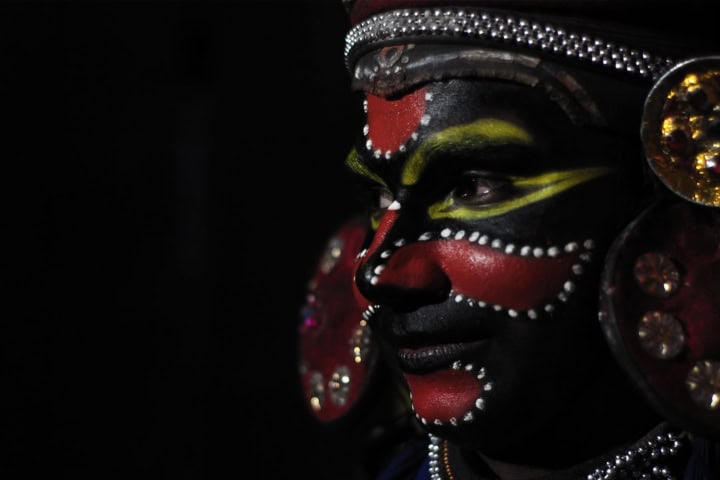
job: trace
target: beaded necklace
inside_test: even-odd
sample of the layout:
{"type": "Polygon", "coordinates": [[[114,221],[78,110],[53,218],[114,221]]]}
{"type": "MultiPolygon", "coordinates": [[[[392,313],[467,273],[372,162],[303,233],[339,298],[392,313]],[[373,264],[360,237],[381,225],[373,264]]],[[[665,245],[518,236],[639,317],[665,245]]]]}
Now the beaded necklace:
{"type": "MultiPolygon", "coordinates": [[[[687,438],[687,432],[678,433],[671,431],[649,435],[628,447],[600,460],[576,480],[632,480],[636,479],[651,480],[677,480],[667,463],[671,458],[677,455],[687,438]]],[[[428,452],[429,461],[428,465],[430,480],[468,480],[458,478],[451,468],[449,457],[448,441],[429,433],[428,452]]],[[[563,479],[568,477],[560,473],[563,479]]]]}

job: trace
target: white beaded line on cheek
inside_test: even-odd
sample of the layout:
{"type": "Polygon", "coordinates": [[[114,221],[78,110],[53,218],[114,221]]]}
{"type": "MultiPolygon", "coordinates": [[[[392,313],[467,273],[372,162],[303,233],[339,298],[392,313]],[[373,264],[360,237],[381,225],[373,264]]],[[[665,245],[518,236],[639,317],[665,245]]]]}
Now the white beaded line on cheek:
{"type": "MultiPolygon", "coordinates": [[[[590,238],[581,243],[570,241],[562,249],[557,246],[551,246],[547,248],[526,245],[518,249],[513,243],[506,243],[498,238],[491,239],[488,235],[475,231],[467,235],[465,230],[453,231],[447,227],[439,233],[439,238],[444,239],[463,240],[503,251],[505,254],[524,257],[533,256],[537,258],[547,257],[554,258],[558,257],[564,253],[573,253],[581,248],[585,249],[579,256],[581,263],[572,264],[571,270],[575,277],[581,276],[584,271],[583,263],[589,263],[592,259],[592,251],[595,247],[595,242],[590,238]]],[[[387,249],[380,252],[380,258],[385,261],[376,265],[373,270],[373,275],[370,279],[371,285],[377,285],[388,260],[395,250],[387,249]]],[[[499,305],[490,305],[496,312],[505,310],[509,317],[515,318],[524,312],[531,320],[539,317],[536,309],[531,309],[520,311],[513,309],[507,309],[499,305]]],[[[572,278],[564,282],[563,289],[555,296],[558,302],[567,302],[571,293],[577,288],[572,278]]],[[[465,300],[468,305],[483,308],[488,306],[487,302],[467,297],[451,290],[449,296],[454,297],[457,304],[465,300]]],[[[427,241],[438,237],[432,232],[425,232],[418,237],[417,241],[427,241]]],[[[408,242],[401,237],[393,242],[395,249],[402,247],[408,242]]],[[[543,310],[549,313],[555,310],[556,302],[544,304],[543,310]]],[[[394,200],[387,210],[400,210],[401,204],[394,200]]],[[[359,253],[356,259],[364,257],[367,252],[367,248],[359,253]]]]}
{"type": "Polygon", "coordinates": [[[380,308],[380,305],[375,304],[373,305],[371,304],[363,311],[361,315],[363,320],[367,322],[375,315],[380,308]]]}
{"type": "MultiPolygon", "coordinates": [[[[564,253],[572,253],[578,251],[581,247],[585,250],[579,254],[580,262],[589,263],[592,259],[591,250],[595,249],[595,242],[591,239],[585,240],[582,245],[577,242],[568,242],[564,247],[552,246],[546,248],[537,246],[525,245],[519,248],[514,244],[505,242],[498,238],[492,238],[477,231],[473,231],[469,236],[465,230],[454,231],[446,227],[440,232],[439,237],[444,239],[463,240],[492,248],[514,256],[542,258],[544,257],[555,258],[560,256],[564,253]]],[[[506,308],[500,305],[490,305],[482,300],[471,298],[451,290],[449,296],[458,303],[465,302],[471,307],[476,306],[480,308],[489,307],[496,311],[504,311],[510,318],[517,318],[522,312],[530,319],[538,319],[538,312],[535,308],[522,311],[506,308]]],[[[564,282],[563,288],[555,297],[557,301],[545,304],[542,309],[549,313],[555,310],[557,302],[567,302],[570,294],[574,292],[576,288],[575,282],[571,278],[564,282]]],[[[582,263],[576,263],[571,266],[572,273],[577,277],[583,274],[584,268],[582,263]]],[[[418,237],[418,241],[426,241],[431,239],[435,236],[430,232],[426,232],[418,237]]]]}
{"type": "Polygon", "coordinates": [[[452,370],[462,370],[473,374],[482,386],[481,394],[475,399],[473,407],[463,414],[462,418],[451,417],[446,423],[439,419],[428,419],[418,414],[415,410],[414,404],[412,401],[412,393],[410,393],[410,398],[413,411],[417,419],[424,425],[430,424],[440,426],[448,424],[453,426],[457,426],[463,423],[469,423],[473,421],[477,412],[481,412],[485,411],[486,403],[484,396],[485,392],[490,392],[494,386],[492,381],[487,380],[487,375],[484,366],[477,369],[470,363],[466,364],[458,360],[452,363],[452,370]]]}
{"type": "MultiPolygon", "coordinates": [[[[384,152],[379,149],[373,149],[373,143],[369,136],[369,125],[367,122],[363,128],[363,135],[365,139],[365,146],[368,151],[372,153],[375,158],[379,158],[383,157],[388,160],[392,158],[394,154],[392,151],[388,150],[384,152]]],[[[420,126],[428,126],[431,120],[431,116],[425,113],[421,117],[420,122],[420,126]]],[[[431,102],[433,99],[433,94],[430,92],[425,92],[425,98],[426,102],[431,102]]],[[[398,152],[403,153],[408,149],[406,143],[399,145],[398,152]]],[[[363,102],[363,110],[367,117],[368,109],[368,102],[366,98],[363,102]]],[[[411,141],[416,141],[418,137],[417,130],[410,135],[411,141]]]]}

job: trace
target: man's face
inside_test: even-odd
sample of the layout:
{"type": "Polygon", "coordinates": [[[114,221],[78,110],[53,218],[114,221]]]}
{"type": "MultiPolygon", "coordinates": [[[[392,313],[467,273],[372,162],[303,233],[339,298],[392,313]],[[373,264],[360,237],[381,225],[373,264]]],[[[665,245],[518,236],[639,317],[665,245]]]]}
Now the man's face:
{"type": "Polygon", "coordinates": [[[458,79],[426,84],[395,99],[366,96],[367,123],[361,145],[348,156],[348,164],[367,183],[374,200],[372,219],[374,230],[356,270],[356,294],[362,303],[373,306],[369,321],[373,334],[379,337],[391,362],[397,365],[409,387],[416,416],[430,430],[448,437],[505,447],[546,427],[568,404],[582,400],[600,362],[608,361],[597,317],[596,296],[605,249],[629,218],[632,186],[627,171],[637,168],[618,152],[618,144],[597,129],[577,126],[541,88],[490,80],[458,79]]]}

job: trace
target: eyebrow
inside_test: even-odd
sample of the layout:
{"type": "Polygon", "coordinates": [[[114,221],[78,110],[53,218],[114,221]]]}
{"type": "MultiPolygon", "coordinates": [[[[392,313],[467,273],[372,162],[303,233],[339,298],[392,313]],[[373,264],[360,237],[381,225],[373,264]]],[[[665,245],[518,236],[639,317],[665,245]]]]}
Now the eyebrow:
{"type": "Polygon", "coordinates": [[[448,128],[432,135],[413,153],[404,166],[401,178],[401,183],[407,186],[416,184],[420,178],[436,152],[442,151],[449,146],[456,147],[460,145],[472,148],[479,148],[491,145],[506,144],[515,144],[530,145],[534,143],[532,136],[528,131],[516,124],[505,120],[490,118],[478,120],[474,122],[448,128]]]}
{"type": "Polygon", "coordinates": [[[378,175],[370,170],[366,164],[362,160],[357,150],[353,148],[347,156],[345,162],[346,165],[354,172],[362,176],[372,180],[382,185],[387,187],[386,182],[378,175]]]}

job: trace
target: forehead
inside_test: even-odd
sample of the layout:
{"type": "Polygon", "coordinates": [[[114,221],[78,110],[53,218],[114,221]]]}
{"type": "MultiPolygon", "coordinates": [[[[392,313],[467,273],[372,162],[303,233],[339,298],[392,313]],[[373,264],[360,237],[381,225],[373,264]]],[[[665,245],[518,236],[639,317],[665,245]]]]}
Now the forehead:
{"type": "Polygon", "coordinates": [[[605,127],[606,123],[598,107],[581,82],[564,67],[532,56],[461,45],[401,44],[382,47],[366,54],[356,64],[353,76],[354,88],[365,93],[365,109],[367,120],[363,130],[365,146],[360,156],[388,159],[417,146],[430,135],[484,118],[508,122],[542,139],[551,139],[571,125],[605,127]]]}
{"type": "Polygon", "coordinates": [[[454,79],[471,79],[510,83],[527,87],[543,92],[545,96],[561,106],[571,118],[578,122],[582,116],[591,118],[582,120],[600,124],[604,123],[598,109],[575,74],[571,74],[568,66],[520,53],[495,50],[459,44],[411,44],[388,45],[367,53],[358,60],[354,68],[352,80],[354,89],[385,98],[396,98],[423,85],[454,79]]]}
{"type": "Polygon", "coordinates": [[[389,98],[367,93],[364,105],[367,120],[363,130],[368,151],[375,157],[388,159],[396,154],[412,150],[430,136],[458,126],[468,125],[484,119],[483,135],[512,138],[504,134],[509,129],[522,130],[539,139],[547,140],[552,130],[563,131],[572,126],[574,118],[537,86],[526,86],[503,81],[480,79],[452,79],[425,84],[399,96],[389,98]]]}
{"type": "Polygon", "coordinates": [[[426,82],[392,95],[381,95],[366,91],[364,101],[366,117],[358,143],[346,162],[351,169],[372,182],[387,185],[410,185],[433,178],[449,178],[470,171],[494,172],[500,175],[538,175],[551,170],[607,165],[627,167],[617,146],[622,141],[605,131],[587,94],[576,98],[574,92],[559,90],[554,84],[550,89],[545,82],[526,83],[494,78],[478,78],[467,76],[426,82]]]}

